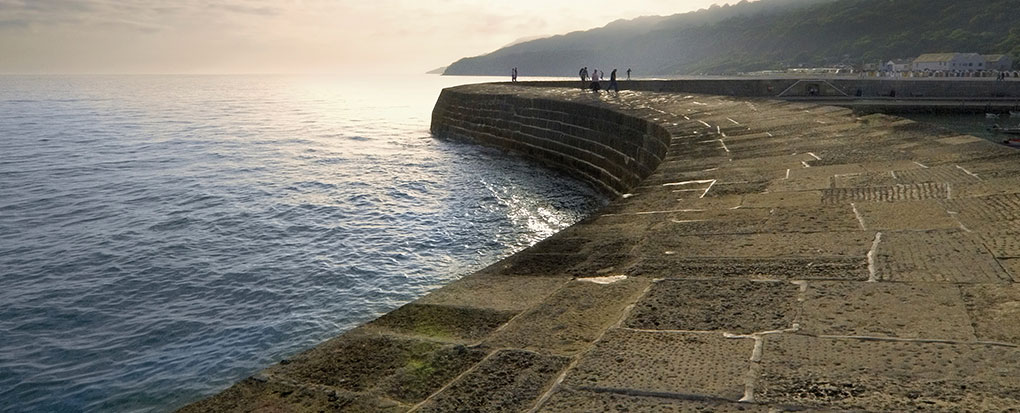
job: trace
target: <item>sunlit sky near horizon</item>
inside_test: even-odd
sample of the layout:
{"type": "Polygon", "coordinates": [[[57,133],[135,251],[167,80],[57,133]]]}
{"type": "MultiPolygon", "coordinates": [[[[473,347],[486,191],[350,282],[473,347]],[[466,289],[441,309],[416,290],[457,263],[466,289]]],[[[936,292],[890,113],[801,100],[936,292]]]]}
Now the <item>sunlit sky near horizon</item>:
{"type": "Polygon", "coordinates": [[[614,1],[554,0],[385,0],[363,1],[333,0],[0,0],[0,73],[419,73],[452,63],[459,58],[488,53],[518,39],[540,35],[552,35],[600,27],[614,20],[649,15],[670,15],[737,1],[713,0],[638,0],[614,1]]]}

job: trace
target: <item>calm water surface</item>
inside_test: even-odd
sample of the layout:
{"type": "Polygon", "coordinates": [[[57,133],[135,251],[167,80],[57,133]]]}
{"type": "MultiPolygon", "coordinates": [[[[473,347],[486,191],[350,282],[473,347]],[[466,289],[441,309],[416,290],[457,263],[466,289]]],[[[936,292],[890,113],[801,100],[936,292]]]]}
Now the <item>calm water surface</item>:
{"type": "Polygon", "coordinates": [[[499,152],[434,139],[428,132],[431,110],[441,87],[490,79],[427,76],[358,78],[256,76],[150,76],[36,77],[0,76],[0,345],[0,411],[167,411],[223,388],[273,362],[384,313],[447,282],[527,246],[582,218],[605,202],[587,186],[499,152]]]}

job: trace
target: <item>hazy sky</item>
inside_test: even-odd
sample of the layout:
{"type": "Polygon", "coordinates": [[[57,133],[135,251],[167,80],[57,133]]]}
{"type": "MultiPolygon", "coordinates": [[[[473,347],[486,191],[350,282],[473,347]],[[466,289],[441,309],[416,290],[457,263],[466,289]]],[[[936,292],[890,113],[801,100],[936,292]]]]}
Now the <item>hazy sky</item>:
{"type": "Polygon", "coordinates": [[[0,73],[348,73],[355,70],[417,73],[446,65],[459,58],[487,53],[522,37],[558,34],[602,26],[613,20],[648,15],[667,15],[705,8],[725,0],[625,0],[603,1],[567,0],[357,0],[0,0],[0,73]]]}

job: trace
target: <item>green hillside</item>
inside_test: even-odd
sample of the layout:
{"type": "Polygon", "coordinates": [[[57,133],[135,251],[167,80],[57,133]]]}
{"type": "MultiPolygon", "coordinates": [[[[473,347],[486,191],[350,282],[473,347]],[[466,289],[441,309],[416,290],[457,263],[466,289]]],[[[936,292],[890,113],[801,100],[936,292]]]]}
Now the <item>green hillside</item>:
{"type": "Polygon", "coordinates": [[[444,74],[496,75],[505,73],[507,67],[519,67],[523,75],[574,76],[580,66],[604,68],[632,68],[639,75],[723,74],[801,66],[876,63],[882,60],[915,57],[923,53],[946,52],[975,52],[983,54],[1010,54],[1020,63],[1020,0],[760,0],[665,17],[645,17],[627,21],[617,21],[601,28],[531,41],[500,49],[487,55],[462,59],[452,64],[444,74]]]}

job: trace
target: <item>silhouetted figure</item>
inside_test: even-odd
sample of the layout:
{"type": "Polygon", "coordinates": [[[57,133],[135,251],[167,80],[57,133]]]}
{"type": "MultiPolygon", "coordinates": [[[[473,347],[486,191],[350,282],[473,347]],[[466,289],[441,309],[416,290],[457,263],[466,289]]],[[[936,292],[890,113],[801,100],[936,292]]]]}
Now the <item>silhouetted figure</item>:
{"type": "Polygon", "coordinates": [[[626,72],[627,76],[627,80],[631,80],[631,70],[629,67],[626,72]]]}
{"type": "Polygon", "coordinates": [[[614,68],[611,72],[609,88],[613,90],[618,94],[619,93],[619,89],[617,81],[617,69],[614,68]]]}
{"type": "Polygon", "coordinates": [[[517,67],[513,67],[511,75],[512,75],[512,82],[517,82],[518,72],[518,71],[517,67]]]}

